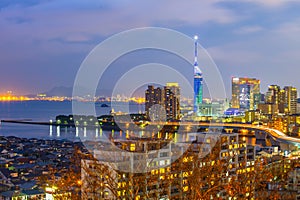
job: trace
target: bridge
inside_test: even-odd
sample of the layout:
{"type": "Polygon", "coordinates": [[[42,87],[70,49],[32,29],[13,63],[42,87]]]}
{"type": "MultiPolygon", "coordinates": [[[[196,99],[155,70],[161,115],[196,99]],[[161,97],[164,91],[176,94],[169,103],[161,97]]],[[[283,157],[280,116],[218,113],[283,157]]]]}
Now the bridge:
{"type": "Polygon", "coordinates": [[[267,127],[266,126],[249,124],[228,123],[198,122],[193,122],[187,121],[189,122],[153,122],[155,123],[150,122],[147,126],[159,126],[161,127],[166,126],[175,127],[180,126],[181,132],[186,132],[187,133],[193,129],[199,132],[210,132],[233,133],[237,133],[242,136],[251,137],[255,138],[257,144],[264,146],[270,146],[274,145],[279,146],[283,149],[300,148],[300,138],[291,137],[278,130],[267,127]]]}
{"type": "Polygon", "coordinates": [[[258,132],[265,133],[270,137],[271,137],[276,141],[290,144],[297,145],[300,147],[300,138],[291,137],[278,130],[270,128],[265,126],[259,125],[245,124],[225,123],[198,123],[200,124],[197,126],[203,127],[219,127],[225,130],[227,133],[233,130],[238,128],[241,135],[253,136],[257,136],[253,134],[258,132]]]}

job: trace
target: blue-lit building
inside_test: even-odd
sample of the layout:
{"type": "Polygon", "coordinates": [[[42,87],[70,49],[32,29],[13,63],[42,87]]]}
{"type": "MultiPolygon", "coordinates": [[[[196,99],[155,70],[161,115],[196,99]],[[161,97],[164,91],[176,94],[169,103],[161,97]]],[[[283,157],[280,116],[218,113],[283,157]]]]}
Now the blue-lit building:
{"type": "Polygon", "coordinates": [[[228,108],[224,113],[224,114],[226,117],[231,116],[238,116],[245,115],[245,112],[237,108],[228,108]]]}
{"type": "Polygon", "coordinates": [[[198,65],[197,58],[197,41],[198,37],[196,36],[194,37],[195,41],[195,52],[194,69],[194,113],[198,116],[202,115],[201,114],[199,110],[199,108],[203,101],[203,81],[202,72],[199,67],[198,65]]]}

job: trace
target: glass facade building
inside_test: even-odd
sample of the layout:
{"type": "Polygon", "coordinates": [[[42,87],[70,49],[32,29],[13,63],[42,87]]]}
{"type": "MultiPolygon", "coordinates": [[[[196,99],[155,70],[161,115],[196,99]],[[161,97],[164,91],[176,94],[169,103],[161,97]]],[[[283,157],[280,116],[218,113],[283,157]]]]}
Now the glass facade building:
{"type": "Polygon", "coordinates": [[[232,96],[231,107],[243,110],[252,110],[257,109],[258,105],[260,102],[260,97],[259,99],[260,91],[260,80],[259,80],[252,78],[241,78],[233,77],[232,80],[232,96]]]}

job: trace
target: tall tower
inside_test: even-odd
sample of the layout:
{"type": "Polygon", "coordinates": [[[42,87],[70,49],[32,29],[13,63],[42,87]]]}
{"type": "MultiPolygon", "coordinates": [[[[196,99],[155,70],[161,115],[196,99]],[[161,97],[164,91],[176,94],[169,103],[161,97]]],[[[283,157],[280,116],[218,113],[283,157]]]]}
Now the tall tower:
{"type": "Polygon", "coordinates": [[[197,116],[200,116],[199,107],[200,104],[202,104],[203,98],[203,81],[202,72],[200,69],[198,65],[197,58],[197,44],[198,36],[194,36],[195,43],[194,67],[194,114],[195,112],[197,116]]]}

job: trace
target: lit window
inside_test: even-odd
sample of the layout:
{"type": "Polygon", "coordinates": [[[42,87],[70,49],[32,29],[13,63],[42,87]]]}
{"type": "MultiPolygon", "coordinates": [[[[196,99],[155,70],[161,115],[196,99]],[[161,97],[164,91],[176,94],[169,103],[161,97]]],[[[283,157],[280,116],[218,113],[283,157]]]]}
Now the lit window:
{"type": "Polygon", "coordinates": [[[130,144],[130,151],[135,151],[135,144],[130,144]]]}

